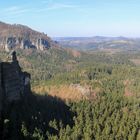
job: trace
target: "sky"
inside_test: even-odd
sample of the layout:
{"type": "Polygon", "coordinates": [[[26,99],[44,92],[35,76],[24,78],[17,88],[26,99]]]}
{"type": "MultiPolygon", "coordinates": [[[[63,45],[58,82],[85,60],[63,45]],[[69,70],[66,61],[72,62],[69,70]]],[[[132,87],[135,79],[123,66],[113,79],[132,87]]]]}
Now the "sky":
{"type": "Polygon", "coordinates": [[[72,37],[102,36],[117,36],[136,37],[140,37],[140,0],[0,0],[0,21],[12,24],[21,24],[26,25],[34,29],[47,34],[52,37],[72,37]]]}

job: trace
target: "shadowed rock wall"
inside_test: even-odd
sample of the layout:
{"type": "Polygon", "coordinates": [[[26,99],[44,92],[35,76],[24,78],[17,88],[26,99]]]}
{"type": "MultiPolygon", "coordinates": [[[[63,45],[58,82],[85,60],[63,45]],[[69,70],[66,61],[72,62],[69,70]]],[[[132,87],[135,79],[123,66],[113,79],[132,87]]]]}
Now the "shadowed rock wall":
{"type": "Polygon", "coordinates": [[[3,90],[4,90],[6,99],[11,101],[12,100],[16,100],[20,98],[20,94],[22,93],[22,83],[21,79],[20,72],[18,69],[17,65],[13,63],[3,62],[2,65],[2,81],[4,85],[3,90]]]}
{"type": "MultiPolygon", "coordinates": [[[[1,62],[0,65],[0,113],[2,109],[2,90],[1,77],[1,62]]],[[[0,114],[1,116],[1,112],[0,114]]]]}
{"type": "Polygon", "coordinates": [[[22,99],[23,97],[28,95],[29,93],[30,95],[30,74],[26,72],[22,72],[22,71],[16,58],[16,52],[13,52],[12,57],[11,55],[11,60],[8,62],[1,62],[0,65],[0,110],[1,112],[2,108],[3,101],[10,102],[11,102],[22,99]]]}

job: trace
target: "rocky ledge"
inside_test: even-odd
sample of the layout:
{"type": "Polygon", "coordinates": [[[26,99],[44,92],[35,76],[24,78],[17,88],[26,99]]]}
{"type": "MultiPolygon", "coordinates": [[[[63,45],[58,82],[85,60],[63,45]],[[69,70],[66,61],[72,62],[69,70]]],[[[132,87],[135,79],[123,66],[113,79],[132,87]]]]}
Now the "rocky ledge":
{"type": "Polygon", "coordinates": [[[1,22],[0,23],[0,48],[5,50],[8,51],[12,49],[18,48],[25,49],[29,49],[31,48],[41,50],[49,49],[51,47],[56,47],[58,44],[56,42],[52,41],[50,37],[47,36],[47,34],[42,33],[35,31],[28,27],[23,25],[15,24],[14,25],[8,24],[1,22]]]}

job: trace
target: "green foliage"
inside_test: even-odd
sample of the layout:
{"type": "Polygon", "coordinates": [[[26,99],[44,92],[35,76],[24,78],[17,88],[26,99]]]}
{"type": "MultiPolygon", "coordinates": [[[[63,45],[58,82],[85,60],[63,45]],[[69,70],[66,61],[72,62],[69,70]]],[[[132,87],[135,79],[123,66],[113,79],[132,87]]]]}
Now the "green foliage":
{"type": "MultiPolygon", "coordinates": [[[[140,54],[139,52],[127,53],[126,52],[113,54],[108,54],[99,52],[87,54],[88,53],[82,53],[81,57],[75,58],[70,54],[58,49],[59,50],[48,50],[48,52],[24,51],[18,51],[18,55],[21,60],[22,67],[31,73],[32,77],[32,86],[40,85],[44,85],[48,86],[53,85],[73,84],[88,85],[96,94],[96,88],[100,89],[95,99],[88,96],[89,100],[84,100],[75,102],[69,101],[66,103],[60,99],[45,95],[44,96],[32,95],[28,98],[17,103],[13,103],[9,105],[6,104],[4,109],[3,116],[0,121],[1,127],[0,133],[3,139],[10,140],[8,139],[47,140],[45,139],[54,140],[139,140],[140,138],[140,99],[140,67],[131,62],[130,59],[138,58],[140,54]],[[22,63],[22,59],[24,59],[24,63],[22,63]]],[[[0,57],[5,56],[5,53],[0,52],[0,57]]]]}

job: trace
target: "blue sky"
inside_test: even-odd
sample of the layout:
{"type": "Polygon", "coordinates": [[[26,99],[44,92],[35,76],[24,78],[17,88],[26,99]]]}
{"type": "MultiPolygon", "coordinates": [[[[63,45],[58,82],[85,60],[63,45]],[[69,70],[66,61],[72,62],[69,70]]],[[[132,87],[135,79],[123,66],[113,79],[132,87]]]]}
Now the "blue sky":
{"type": "Polygon", "coordinates": [[[27,25],[32,28],[45,33],[52,37],[61,36],[121,36],[136,37],[140,37],[140,0],[2,0],[0,3],[0,20],[4,22],[11,23],[11,24],[16,23],[27,25]]]}

